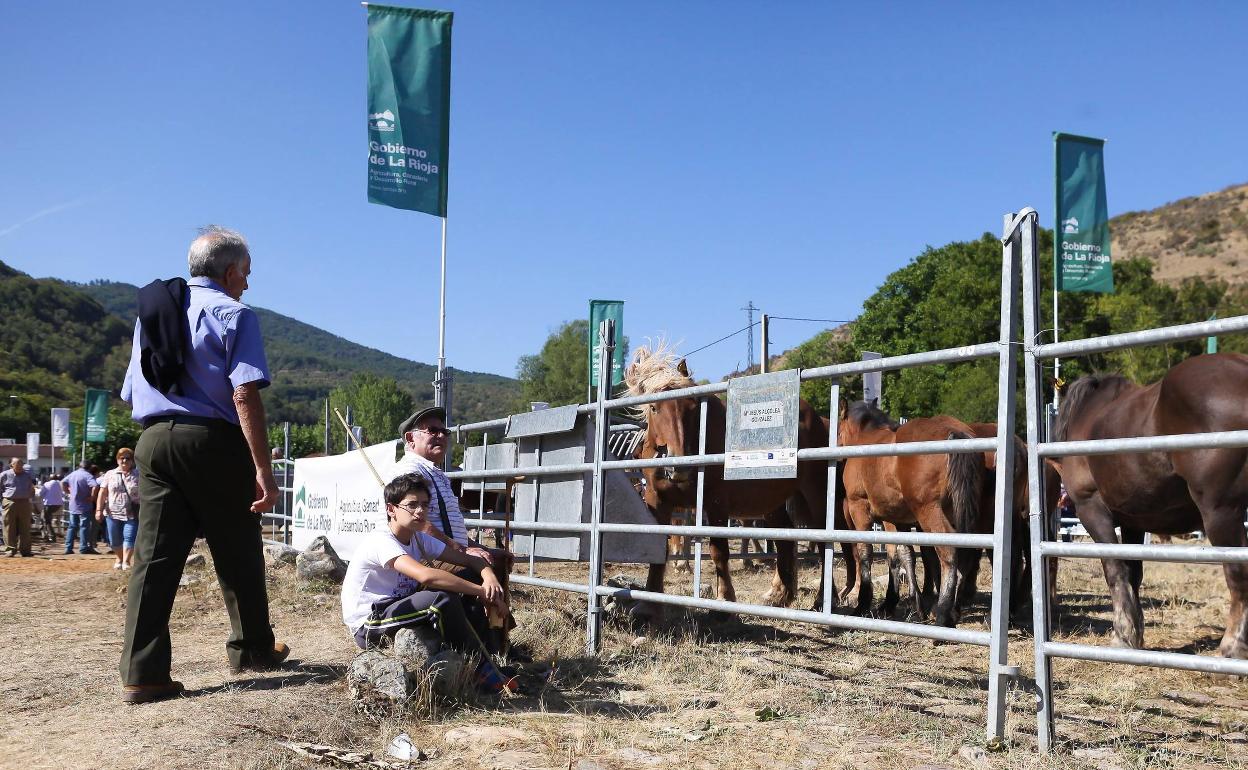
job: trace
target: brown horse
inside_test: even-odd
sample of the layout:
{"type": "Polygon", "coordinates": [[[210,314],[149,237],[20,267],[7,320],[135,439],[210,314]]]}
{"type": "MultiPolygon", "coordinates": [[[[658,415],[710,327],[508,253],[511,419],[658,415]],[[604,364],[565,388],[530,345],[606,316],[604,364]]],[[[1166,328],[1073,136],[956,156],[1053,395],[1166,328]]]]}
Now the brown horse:
{"type": "MultiPolygon", "coordinates": [[[[790,521],[785,505],[788,498],[797,495],[801,503],[793,506],[798,526],[823,528],[826,508],[827,464],[819,462],[798,462],[798,478],[784,479],[724,481],[722,465],[705,466],[703,519],[708,526],[727,526],[729,519],[764,519],[768,526],[787,527],[790,521]]],[[[697,455],[700,410],[697,398],[682,398],[651,403],[642,407],[646,430],[638,456],[643,458],[697,455]]],[[[624,377],[631,395],[648,394],[694,386],[685,363],[659,343],[653,351],[644,346],[637,349],[624,377]]],[[[644,469],[647,484],[644,498],[659,525],[670,524],[672,509],[696,505],[697,468],[670,467],[644,469]]],[[[778,541],[775,579],[763,601],[776,606],[788,606],[797,593],[796,547],[794,541],[778,541]]],[[[707,398],[706,454],[724,453],[727,408],[719,398],[707,398]]],[[[729,571],[727,538],[710,538],[710,554],[716,569],[718,598],[735,602],[736,598],[729,571]]],[[[799,447],[827,447],[828,434],[817,413],[802,400],[799,417],[799,447]]],[[[650,566],[646,590],[663,592],[666,563],[650,566]]],[[[644,611],[653,614],[656,610],[648,605],[644,611]]]]}
{"type": "MultiPolygon", "coordinates": [[[[865,531],[876,521],[907,529],[914,526],[931,533],[973,533],[977,528],[984,471],[983,454],[971,453],[849,458],[843,464],[846,516],[852,528],[865,531]]],[[[845,446],[973,438],[968,426],[949,416],[916,419],[899,426],[878,408],[863,402],[855,402],[846,409],[839,424],[839,444],[845,446]]],[[[969,571],[969,563],[977,552],[942,546],[935,549],[941,565],[940,589],[933,612],[936,623],[947,626],[956,625],[958,610],[955,599],[960,579],[969,571]]],[[[857,612],[864,613],[871,609],[872,589],[870,576],[871,546],[862,543],[854,547],[858,584],[857,612]]]]}
{"type": "MultiPolygon", "coordinates": [[[[1248,447],[1051,458],[1075,504],[1080,522],[1097,543],[1116,543],[1115,525],[1121,527],[1123,543],[1141,543],[1145,532],[1176,534],[1202,529],[1213,546],[1246,546],[1245,509],[1248,504],[1248,447]]],[[[1171,368],[1160,381],[1143,387],[1115,374],[1081,377],[1064,392],[1055,431],[1056,442],[1240,430],[1248,429],[1248,356],[1232,354],[1194,356],[1171,368]]],[[[1135,649],[1143,646],[1143,618],[1139,597],[1142,562],[1107,559],[1101,561],[1114,606],[1114,643],[1135,649]]],[[[1219,655],[1230,658],[1248,658],[1248,563],[1223,565],[1230,598],[1226,630],[1219,646],[1219,655]]]]}

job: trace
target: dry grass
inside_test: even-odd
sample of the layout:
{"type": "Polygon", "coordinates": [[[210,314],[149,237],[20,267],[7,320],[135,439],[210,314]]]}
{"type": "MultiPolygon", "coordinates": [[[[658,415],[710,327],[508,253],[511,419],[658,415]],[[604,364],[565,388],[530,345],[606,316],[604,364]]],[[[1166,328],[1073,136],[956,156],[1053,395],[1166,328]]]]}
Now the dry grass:
{"type": "MultiPolygon", "coordinates": [[[[11,674],[0,688],[3,767],[214,767],[268,770],[314,766],[276,745],[285,738],[378,752],[401,730],[433,756],[421,766],[461,770],[478,767],[568,768],[587,758],[605,770],[645,767],[740,768],[912,768],[927,764],[959,768],[1087,768],[1201,767],[1248,768],[1248,684],[1181,672],[1056,661],[1059,755],[1043,759],[1034,753],[1034,721],[1025,692],[1011,693],[1007,749],[973,762],[959,755],[983,746],[986,653],[982,649],[752,619],[714,620],[705,613],[670,610],[662,626],[641,637],[625,622],[608,622],[601,656],[584,656],[583,598],[518,586],[516,648],[523,655],[527,695],[502,701],[465,698],[454,704],[422,698],[407,712],[378,719],[360,714],[349,704],[341,676],[355,649],[339,621],[336,592],[296,587],[289,567],[271,573],[270,596],[278,635],[292,644],[296,661],[277,674],[231,677],[222,653],[227,627],[213,579],[182,591],[174,617],[175,674],[190,688],[189,698],[132,708],[119,704],[115,667],[119,646],[123,582],[113,572],[48,573],[29,559],[30,569],[0,574],[0,612],[5,640],[0,660],[11,674]],[[485,725],[520,730],[502,746],[480,737],[465,740],[448,731],[485,725]]],[[[1225,593],[1219,569],[1151,564],[1145,574],[1147,642],[1153,649],[1211,652],[1220,635],[1225,593]]],[[[1110,617],[1098,564],[1063,561],[1061,585],[1066,604],[1059,638],[1103,644],[1110,617]]],[[[761,596],[770,576],[762,570],[737,573],[741,597],[761,596]]],[[[1018,631],[1011,636],[1011,657],[1029,671],[1032,639],[1018,631]]],[[[580,581],[584,565],[542,565],[541,576],[580,581]]],[[[809,606],[815,574],[807,568],[798,606],[809,606]]],[[[689,592],[689,577],[673,571],[669,590],[689,592]]],[[[966,624],[983,627],[983,596],[966,624]]]]}

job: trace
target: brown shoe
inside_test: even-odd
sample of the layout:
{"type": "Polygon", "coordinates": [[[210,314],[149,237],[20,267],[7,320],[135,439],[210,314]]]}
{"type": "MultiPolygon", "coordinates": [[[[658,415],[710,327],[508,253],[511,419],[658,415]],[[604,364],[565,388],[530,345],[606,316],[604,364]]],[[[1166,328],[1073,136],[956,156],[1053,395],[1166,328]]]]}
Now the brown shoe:
{"type": "Polygon", "coordinates": [[[138,704],[158,701],[180,696],[184,690],[183,683],[176,681],[171,681],[165,684],[145,685],[127,685],[123,687],[122,701],[129,704],[138,704]]]}
{"type": "Polygon", "coordinates": [[[231,665],[231,671],[236,674],[246,671],[262,672],[277,669],[288,657],[291,649],[284,643],[276,642],[271,652],[267,653],[252,654],[237,666],[231,665]]]}

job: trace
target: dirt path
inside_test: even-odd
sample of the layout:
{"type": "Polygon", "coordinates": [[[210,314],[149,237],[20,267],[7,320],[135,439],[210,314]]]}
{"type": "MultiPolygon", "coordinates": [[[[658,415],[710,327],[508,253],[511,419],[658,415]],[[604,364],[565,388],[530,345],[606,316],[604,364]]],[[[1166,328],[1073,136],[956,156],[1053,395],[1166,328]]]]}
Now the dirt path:
{"type": "MultiPolygon", "coordinates": [[[[290,667],[269,675],[230,675],[223,654],[228,625],[210,568],[198,584],[181,590],[173,617],[174,673],[188,688],[187,698],[142,707],[120,704],[117,673],[126,576],[111,569],[112,557],[0,558],[0,664],[9,674],[0,686],[0,768],[318,768],[276,745],[288,737],[378,753],[402,729],[434,756],[419,766],[437,770],[485,768],[576,768],[618,770],[656,767],[877,770],[928,766],[952,768],[1248,768],[1248,684],[1178,672],[1058,662],[1060,757],[1040,759],[1033,750],[1034,723],[1026,693],[1011,694],[1008,751],[983,753],[985,652],[977,648],[765,622],[669,613],[665,626],[642,637],[623,625],[610,625],[600,657],[583,657],[583,603],[571,595],[518,588],[516,645],[542,667],[558,655],[558,669],[543,692],[503,703],[484,702],[374,721],[353,712],[340,676],[356,650],[339,622],[337,595],[298,588],[288,567],[270,573],[271,607],[278,637],[293,645],[290,667]]],[[[1146,574],[1148,641],[1153,648],[1208,651],[1216,642],[1223,604],[1219,573],[1159,566],[1146,574]]],[[[1103,643],[1107,604],[1095,563],[1063,569],[1063,590],[1069,601],[1061,638],[1103,643]]],[[[761,595],[770,577],[761,571],[740,574],[741,597],[761,595]]],[[[584,565],[545,567],[542,576],[580,581],[584,565]]],[[[1029,668],[1031,638],[1014,634],[1011,657],[1029,668]]],[[[811,601],[814,573],[808,571],[799,604],[811,601]]],[[[688,577],[672,571],[671,589],[688,591],[688,577]]],[[[982,628],[983,597],[967,623],[982,628]]]]}

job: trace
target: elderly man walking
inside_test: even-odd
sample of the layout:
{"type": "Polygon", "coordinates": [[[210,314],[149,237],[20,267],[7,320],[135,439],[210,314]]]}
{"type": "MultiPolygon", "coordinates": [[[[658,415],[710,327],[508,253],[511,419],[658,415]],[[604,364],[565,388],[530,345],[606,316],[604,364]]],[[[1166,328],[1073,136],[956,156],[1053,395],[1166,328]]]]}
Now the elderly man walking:
{"type": "Polygon", "coordinates": [[[225,650],[232,671],[276,669],[289,654],[287,645],[273,641],[262,556],[261,514],[272,509],[279,493],[268,458],[265,414],[259,390],[271,383],[256,313],[239,301],[248,284],[252,260],[246,240],[236,232],[214,226],[203,229],[188,250],[191,280],[156,281],[139,291],[139,317],[122,395],[132,406],[133,417],[145,426],[134,452],[140,474],[140,516],[128,593],[124,643],[120,663],[124,702],[141,703],[177,696],[184,687],[171,678],[170,614],[186,559],[199,531],[207,538],[232,629],[225,650]]]}
{"type": "Polygon", "coordinates": [[[35,485],[34,476],[24,468],[24,461],[20,458],[12,458],[9,469],[0,473],[0,491],[5,528],[5,537],[8,547],[8,557],[20,555],[24,557],[32,557],[31,534],[32,499],[35,485]]]}

